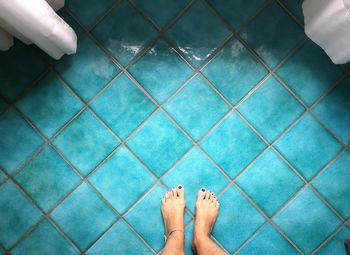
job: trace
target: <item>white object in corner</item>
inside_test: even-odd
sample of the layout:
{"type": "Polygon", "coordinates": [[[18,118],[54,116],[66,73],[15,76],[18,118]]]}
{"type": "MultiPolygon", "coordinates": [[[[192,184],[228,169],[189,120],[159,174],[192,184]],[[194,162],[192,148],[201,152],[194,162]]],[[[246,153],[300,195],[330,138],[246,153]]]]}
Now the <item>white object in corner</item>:
{"type": "MultiPolygon", "coordinates": [[[[0,0],[0,28],[7,32],[7,35],[10,34],[27,44],[33,43],[42,49],[52,57],[56,59],[60,58],[65,54],[71,54],[76,52],[77,42],[77,38],[75,33],[71,27],[60,18],[45,0],[0,0]]],[[[64,0],[51,0],[49,1],[55,9],[60,8],[60,6],[64,5],[64,0]]],[[[11,42],[0,39],[0,49],[5,49],[11,46],[11,42]]]]}
{"type": "Polygon", "coordinates": [[[303,10],[305,18],[305,33],[316,43],[323,48],[328,55],[335,64],[343,64],[350,61],[350,0],[305,0],[303,4],[303,10]]]}

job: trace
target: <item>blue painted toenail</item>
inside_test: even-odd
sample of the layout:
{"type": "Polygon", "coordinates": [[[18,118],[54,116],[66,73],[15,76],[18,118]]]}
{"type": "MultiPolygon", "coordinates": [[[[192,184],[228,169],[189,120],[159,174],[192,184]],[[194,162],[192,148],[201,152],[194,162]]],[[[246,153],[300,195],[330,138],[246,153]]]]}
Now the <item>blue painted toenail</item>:
{"type": "Polygon", "coordinates": [[[201,191],[204,192],[207,190],[205,188],[201,188],[201,191]]]}
{"type": "Polygon", "coordinates": [[[182,185],[178,185],[178,189],[182,189],[183,188],[182,185]]]}

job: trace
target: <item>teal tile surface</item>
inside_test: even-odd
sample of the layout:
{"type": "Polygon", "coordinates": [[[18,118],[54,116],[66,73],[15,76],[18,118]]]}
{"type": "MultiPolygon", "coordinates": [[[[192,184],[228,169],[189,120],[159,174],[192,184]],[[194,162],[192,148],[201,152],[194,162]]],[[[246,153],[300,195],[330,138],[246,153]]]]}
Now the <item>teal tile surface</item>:
{"type": "Polygon", "coordinates": [[[55,68],[63,78],[83,100],[87,102],[93,97],[118,73],[119,69],[89,37],[84,37],[78,44],[77,53],[73,55],[66,55],[58,64],[55,68]]]}
{"type": "Polygon", "coordinates": [[[164,228],[160,208],[166,189],[182,184],[186,191],[185,236],[185,254],[194,254],[192,248],[194,205],[198,189],[203,186],[217,193],[222,207],[211,239],[230,254],[322,254],[345,254],[343,242],[350,234],[341,219],[350,220],[349,195],[349,159],[350,131],[349,79],[344,76],[350,65],[335,66],[322,49],[308,39],[303,30],[302,0],[240,0],[151,0],[67,0],[65,6],[57,12],[75,31],[78,38],[77,53],[54,60],[35,45],[27,46],[16,40],[14,46],[0,55],[0,254],[159,254],[164,246],[164,228]],[[50,213],[50,219],[43,219],[42,211],[50,213]],[[307,189],[303,190],[305,181],[310,182],[307,189]],[[49,139],[46,144],[40,133],[49,139]],[[272,217],[272,224],[263,216],[272,217]],[[311,109],[306,113],[303,105],[311,109]]]}
{"type": "MultiPolygon", "coordinates": [[[[78,38],[78,39],[85,33],[83,29],[79,23],[73,18],[71,14],[69,14],[65,8],[63,8],[59,10],[58,9],[57,13],[68,25],[72,27],[72,28],[76,34],[78,38]]],[[[70,2],[72,2],[71,0],[70,2]]]]}
{"type": "Polygon", "coordinates": [[[336,135],[346,144],[350,144],[350,88],[350,79],[347,78],[318,104],[314,109],[315,112],[336,135]]]}
{"type": "Polygon", "coordinates": [[[122,147],[105,162],[89,179],[90,181],[99,191],[114,207],[118,212],[123,213],[151,186],[151,184],[155,182],[155,178],[150,175],[142,164],[124,147],[122,147]]]}
{"type": "Polygon", "coordinates": [[[125,215],[125,219],[140,233],[149,245],[158,253],[164,245],[164,228],[163,221],[160,208],[161,202],[162,197],[165,195],[166,191],[160,184],[158,184],[142,198],[132,210],[125,215]]]}
{"type": "Polygon", "coordinates": [[[49,138],[51,137],[69,121],[83,106],[81,102],[63,85],[51,71],[46,77],[41,80],[31,91],[27,96],[20,100],[17,105],[22,112],[29,117],[30,120],[40,129],[43,134],[49,138]]]}
{"type": "Polygon", "coordinates": [[[0,115],[0,165],[6,172],[11,174],[35,152],[44,142],[40,136],[36,132],[13,108],[9,108],[6,112],[0,115]]]}
{"type": "Polygon", "coordinates": [[[117,7],[113,9],[101,23],[93,30],[93,34],[125,67],[139,52],[157,36],[156,30],[126,1],[122,1],[117,7]]]}
{"type": "Polygon", "coordinates": [[[160,40],[157,44],[148,51],[144,56],[128,69],[136,79],[159,103],[162,103],[180,87],[193,72],[192,70],[173,48],[168,45],[164,40],[160,40]],[[154,71],[157,75],[153,75],[154,71]]]}
{"type": "Polygon", "coordinates": [[[281,8],[277,3],[273,2],[241,32],[242,36],[248,43],[267,64],[270,68],[274,68],[294,48],[306,37],[302,30],[292,18],[288,16],[288,14],[281,10],[281,8]]]}
{"type": "Polygon", "coordinates": [[[42,151],[19,172],[15,177],[16,181],[20,184],[44,211],[47,212],[75,186],[82,180],[79,177],[73,170],[49,145],[42,151]]]}
{"type": "Polygon", "coordinates": [[[194,148],[168,173],[162,179],[165,185],[167,185],[169,189],[177,186],[181,184],[184,188],[186,192],[186,205],[189,210],[193,213],[195,212],[195,203],[197,198],[197,194],[198,190],[202,187],[209,189],[217,195],[229,182],[229,180],[207,159],[199,149],[194,148]]]}
{"type": "Polygon", "coordinates": [[[201,65],[224,41],[230,34],[229,30],[225,27],[219,19],[210,12],[206,5],[203,2],[197,1],[184,15],[166,34],[174,41],[176,45],[187,58],[197,67],[201,65]]]}
{"type": "Polygon", "coordinates": [[[76,189],[69,197],[52,212],[51,217],[73,241],[77,244],[80,249],[84,250],[108,228],[118,217],[115,213],[86,183],[84,183],[76,189]]]}
{"type": "Polygon", "coordinates": [[[91,105],[92,109],[107,123],[118,136],[124,139],[148,117],[156,108],[156,107],[147,96],[143,94],[139,88],[124,74],[123,74],[116,80],[101,94],[97,98],[91,105]]]}
{"type": "Polygon", "coordinates": [[[146,123],[127,143],[127,144],[155,174],[159,177],[172,165],[191,147],[191,143],[177,127],[168,119],[163,112],[159,111],[153,116],[146,123]]]}
{"type": "Polygon", "coordinates": [[[8,104],[1,98],[0,99],[0,114],[1,114],[8,108],[8,104]]]}
{"type": "Polygon", "coordinates": [[[278,69],[277,73],[285,82],[307,105],[311,105],[331,87],[342,76],[342,72],[338,66],[334,65],[322,49],[311,41],[309,41],[278,69]]]}
{"type": "Polygon", "coordinates": [[[145,244],[130,228],[123,220],[119,220],[107,233],[102,236],[102,238],[89,249],[86,254],[89,255],[98,255],[121,254],[136,255],[140,254],[145,255],[150,254],[154,254],[150,250],[145,244]]]}
{"type": "Polygon", "coordinates": [[[235,30],[245,22],[252,18],[258,11],[263,5],[267,1],[263,0],[254,0],[249,2],[247,5],[245,0],[209,0],[209,2],[214,8],[217,11],[231,24],[235,30]]]}
{"type": "Polygon", "coordinates": [[[16,99],[25,92],[27,92],[36,79],[44,72],[46,68],[44,64],[40,59],[36,57],[31,49],[25,45],[20,42],[16,40],[15,45],[9,51],[0,51],[0,93],[10,100],[14,100],[16,99]]]}
{"type": "Polygon", "coordinates": [[[326,129],[324,129],[318,121],[309,113],[308,113],[294,126],[276,143],[276,147],[297,170],[308,180],[309,180],[337,154],[340,150],[341,146],[326,129]]]}
{"type": "Polygon", "coordinates": [[[344,247],[344,241],[350,237],[350,227],[343,227],[337,234],[316,253],[318,255],[334,255],[332,254],[346,255],[346,253],[344,247]]]}
{"type": "Polygon", "coordinates": [[[261,87],[260,87],[246,100],[237,108],[242,114],[269,142],[273,142],[292,122],[298,118],[305,109],[273,76],[270,76],[261,87]]]}
{"type": "Polygon", "coordinates": [[[281,1],[290,12],[302,23],[304,23],[304,16],[302,8],[302,5],[303,1],[301,0],[283,0],[281,1]]]}
{"type": "Polygon", "coordinates": [[[151,19],[158,27],[163,28],[167,26],[169,22],[173,21],[176,16],[186,7],[190,1],[188,0],[171,0],[167,1],[159,0],[154,0],[151,2],[147,0],[134,0],[133,2],[137,4],[146,15],[151,18],[151,19]]]}
{"type": "Polygon", "coordinates": [[[44,220],[27,238],[20,242],[20,243],[12,252],[13,255],[32,255],[43,254],[58,255],[62,254],[69,255],[75,255],[80,254],[57,230],[48,220],[44,220]]]}
{"type": "Polygon", "coordinates": [[[308,254],[314,250],[320,243],[340,225],[341,221],[315,194],[310,188],[306,188],[303,192],[296,197],[281,213],[276,216],[273,220],[284,232],[304,253],[308,254]]]}
{"type": "Polygon", "coordinates": [[[236,113],[232,113],[200,143],[201,146],[226,173],[232,178],[233,178],[261,153],[267,146],[240,117],[236,113]]]}
{"type": "Polygon", "coordinates": [[[241,99],[256,85],[257,85],[268,72],[248,51],[238,40],[234,39],[218,53],[214,59],[210,61],[208,65],[201,71],[229,101],[234,105],[241,99]]]}
{"type": "Polygon", "coordinates": [[[172,115],[177,122],[194,140],[198,140],[228,112],[230,108],[223,100],[209,85],[204,79],[198,75],[189,81],[183,89],[165,105],[165,109],[172,115]]]}
{"type": "Polygon", "coordinates": [[[256,161],[238,178],[236,182],[264,211],[269,216],[271,216],[289,199],[305,184],[273,150],[269,149],[256,161]]]}
{"type": "Polygon", "coordinates": [[[0,241],[3,246],[8,249],[23,235],[36,223],[38,222],[41,217],[40,211],[20,192],[12,181],[8,181],[0,187],[0,209],[1,213],[0,222],[0,241]]]}
{"type": "Polygon", "coordinates": [[[67,128],[54,139],[53,143],[78,170],[84,175],[88,174],[119,145],[119,142],[107,128],[88,110],[84,110],[78,117],[71,122],[67,128]]]}
{"type": "Polygon", "coordinates": [[[346,151],[330,165],[326,168],[324,172],[313,181],[312,184],[336,209],[346,219],[350,217],[350,206],[349,202],[350,192],[350,174],[349,170],[350,162],[350,151],[346,151]]]}
{"type": "Polygon", "coordinates": [[[213,230],[213,236],[226,248],[228,252],[233,253],[244,242],[248,239],[250,235],[260,227],[266,220],[234,186],[230,186],[219,198],[220,206],[220,215],[217,220],[213,230]]]}
{"type": "Polygon", "coordinates": [[[69,10],[71,12],[79,19],[82,24],[88,28],[91,28],[112,5],[115,1],[113,0],[101,0],[97,2],[93,0],[69,0],[71,1],[67,1],[66,6],[69,10]]]}
{"type": "Polygon", "coordinates": [[[245,255],[251,254],[253,250],[255,255],[263,255],[267,254],[274,255],[286,254],[295,255],[299,254],[295,249],[271,224],[267,224],[250,242],[249,240],[248,244],[237,254],[242,255],[247,254],[245,255]]]}

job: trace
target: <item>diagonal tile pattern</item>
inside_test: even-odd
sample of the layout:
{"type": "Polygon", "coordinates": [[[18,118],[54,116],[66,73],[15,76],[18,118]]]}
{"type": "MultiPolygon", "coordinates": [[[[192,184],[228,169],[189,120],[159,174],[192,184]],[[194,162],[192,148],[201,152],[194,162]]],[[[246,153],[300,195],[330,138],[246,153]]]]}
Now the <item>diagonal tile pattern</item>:
{"type": "Polygon", "coordinates": [[[251,0],[248,5],[244,0],[152,0],[66,0],[66,6],[57,13],[71,25],[78,35],[78,53],[55,61],[35,47],[28,47],[18,42],[8,51],[0,53],[0,254],[159,254],[164,244],[160,200],[167,188],[183,184],[187,195],[185,254],[191,254],[195,194],[202,185],[219,195],[221,209],[212,239],[232,254],[291,254],[344,254],[343,240],[349,237],[349,129],[349,64],[339,67],[334,65],[319,47],[305,37],[303,31],[302,0],[251,0]]]}

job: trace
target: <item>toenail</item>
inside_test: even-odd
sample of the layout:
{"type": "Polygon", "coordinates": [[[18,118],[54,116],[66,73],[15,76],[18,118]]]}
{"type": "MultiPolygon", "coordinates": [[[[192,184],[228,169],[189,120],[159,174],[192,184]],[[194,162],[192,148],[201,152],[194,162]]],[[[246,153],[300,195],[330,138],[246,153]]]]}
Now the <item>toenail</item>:
{"type": "Polygon", "coordinates": [[[205,188],[201,188],[201,191],[204,192],[207,190],[205,188]]]}
{"type": "Polygon", "coordinates": [[[177,185],[179,186],[176,188],[181,189],[183,188],[182,185],[177,185]]]}

